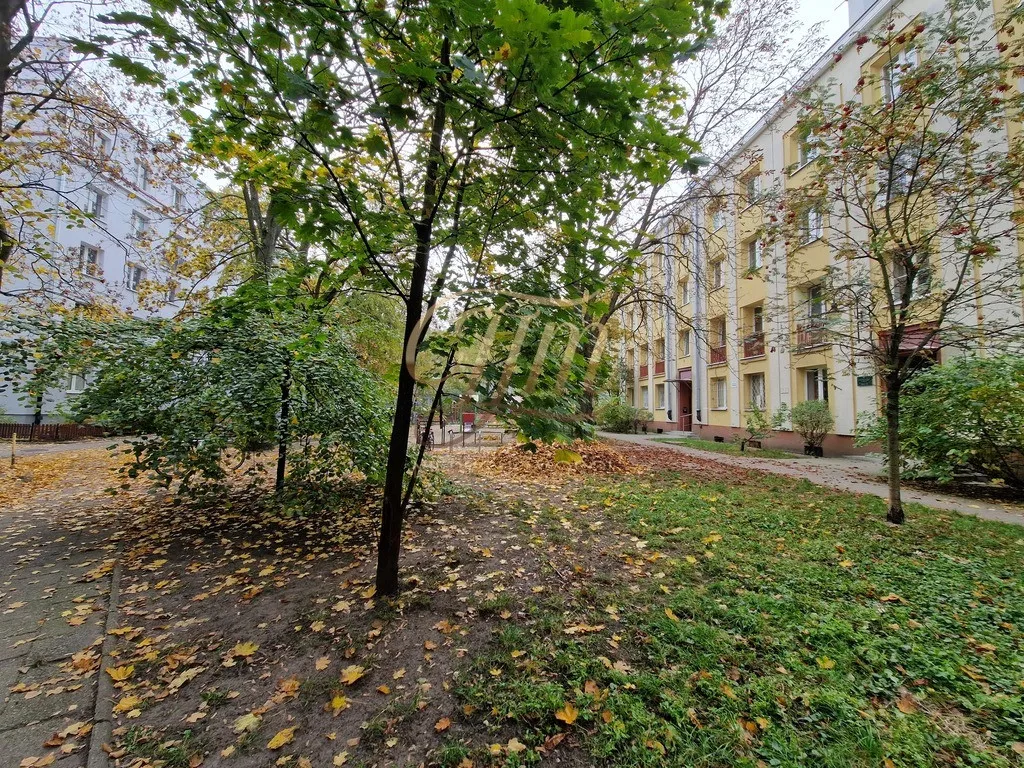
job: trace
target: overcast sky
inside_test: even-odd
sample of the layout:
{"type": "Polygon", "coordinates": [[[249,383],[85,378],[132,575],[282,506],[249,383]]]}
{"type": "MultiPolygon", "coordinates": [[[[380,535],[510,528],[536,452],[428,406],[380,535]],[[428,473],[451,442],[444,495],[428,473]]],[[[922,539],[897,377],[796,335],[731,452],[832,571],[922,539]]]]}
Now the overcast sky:
{"type": "Polygon", "coordinates": [[[846,0],[798,0],[801,18],[809,25],[820,22],[824,22],[824,33],[829,43],[834,42],[846,29],[848,25],[848,10],[846,0]]]}

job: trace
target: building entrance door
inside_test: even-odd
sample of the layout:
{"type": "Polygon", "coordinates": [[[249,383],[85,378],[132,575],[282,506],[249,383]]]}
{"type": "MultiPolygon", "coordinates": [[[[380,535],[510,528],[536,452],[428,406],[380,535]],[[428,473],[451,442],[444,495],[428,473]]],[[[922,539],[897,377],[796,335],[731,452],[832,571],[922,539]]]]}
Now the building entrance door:
{"type": "Polygon", "coordinates": [[[688,381],[680,381],[678,384],[679,396],[679,409],[678,428],[682,431],[692,431],[693,422],[692,417],[692,382],[688,381]]]}

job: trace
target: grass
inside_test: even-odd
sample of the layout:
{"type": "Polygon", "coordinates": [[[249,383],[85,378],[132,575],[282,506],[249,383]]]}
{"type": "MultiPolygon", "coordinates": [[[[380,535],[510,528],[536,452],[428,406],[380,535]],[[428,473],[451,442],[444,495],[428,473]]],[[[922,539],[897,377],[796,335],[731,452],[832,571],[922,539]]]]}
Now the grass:
{"type": "Polygon", "coordinates": [[[747,447],[745,453],[739,450],[739,443],[731,442],[717,442],[692,438],[654,438],[655,442],[667,443],[685,446],[691,448],[738,456],[747,456],[761,458],[802,458],[803,455],[775,449],[747,447]]]}
{"type": "MultiPolygon", "coordinates": [[[[463,701],[514,730],[531,750],[562,729],[603,766],[880,767],[972,765],[1005,768],[1022,764],[1024,728],[1024,529],[910,506],[908,525],[898,528],[886,525],[881,500],[828,491],[805,482],[767,476],[750,485],[703,484],[668,474],[616,483],[590,483],[576,498],[584,509],[603,510],[621,530],[645,543],[618,556],[614,578],[582,578],[572,594],[529,601],[524,619],[502,628],[456,692],[463,701]],[[570,726],[554,718],[568,701],[580,714],[570,726]],[[605,628],[569,636],[563,629],[582,623],[605,628]]],[[[614,572],[610,559],[589,563],[596,573],[614,572]]]]}

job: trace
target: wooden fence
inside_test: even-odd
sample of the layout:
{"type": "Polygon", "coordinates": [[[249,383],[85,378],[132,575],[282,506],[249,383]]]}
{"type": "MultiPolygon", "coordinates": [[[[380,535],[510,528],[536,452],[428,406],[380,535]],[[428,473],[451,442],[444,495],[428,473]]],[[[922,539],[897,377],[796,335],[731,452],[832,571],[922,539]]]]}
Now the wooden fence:
{"type": "Polygon", "coordinates": [[[81,439],[91,437],[103,437],[109,433],[99,426],[71,424],[0,424],[0,440],[9,440],[16,433],[18,441],[39,442],[56,442],[81,439]]]}

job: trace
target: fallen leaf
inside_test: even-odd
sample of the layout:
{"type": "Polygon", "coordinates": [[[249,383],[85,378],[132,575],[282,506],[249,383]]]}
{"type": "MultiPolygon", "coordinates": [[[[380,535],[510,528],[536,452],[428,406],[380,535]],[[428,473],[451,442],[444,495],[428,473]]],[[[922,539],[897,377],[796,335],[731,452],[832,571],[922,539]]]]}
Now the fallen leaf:
{"type": "Polygon", "coordinates": [[[115,667],[106,669],[107,674],[116,682],[121,682],[126,680],[131,677],[135,669],[134,665],[124,665],[126,666],[115,667]]]}
{"type": "Polygon", "coordinates": [[[345,684],[350,686],[352,685],[364,676],[366,671],[364,667],[356,665],[350,665],[344,669],[340,677],[340,681],[345,684]]]}
{"type": "Polygon", "coordinates": [[[343,766],[347,762],[348,758],[348,754],[347,750],[337,754],[333,757],[332,764],[334,766],[343,766]]]}
{"type": "Polygon", "coordinates": [[[233,728],[236,733],[242,733],[256,729],[261,724],[261,718],[257,715],[253,713],[248,713],[239,717],[234,721],[233,728]]]}
{"type": "Polygon", "coordinates": [[[919,708],[917,703],[913,696],[909,693],[904,693],[897,701],[896,706],[899,711],[905,714],[912,714],[918,711],[919,708]]]}
{"type": "Polygon", "coordinates": [[[275,750],[280,748],[293,741],[295,732],[297,730],[297,726],[293,726],[293,727],[282,729],[268,742],[267,747],[268,749],[275,750]]]}
{"type": "Polygon", "coordinates": [[[258,644],[250,642],[240,642],[233,647],[229,652],[229,656],[236,656],[246,658],[250,657],[255,654],[259,647],[258,644]]]}
{"type": "Polygon", "coordinates": [[[315,663],[315,669],[318,671],[322,671],[328,667],[331,663],[329,657],[324,656],[318,658],[315,663]]]}
{"type": "Polygon", "coordinates": [[[835,668],[836,662],[825,655],[824,657],[818,658],[817,661],[818,666],[823,669],[828,670],[835,668]]]}
{"type": "Polygon", "coordinates": [[[443,717],[436,722],[434,728],[436,732],[442,732],[448,729],[451,725],[451,720],[447,717],[443,717]]]}
{"type": "Polygon", "coordinates": [[[524,751],[528,748],[515,737],[512,737],[508,742],[506,746],[507,751],[512,754],[516,754],[520,752],[524,751]]]}
{"type": "Polygon", "coordinates": [[[556,711],[555,718],[569,725],[573,724],[576,720],[580,712],[575,708],[571,702],[566,702],[562,708],[556,711]]]}

